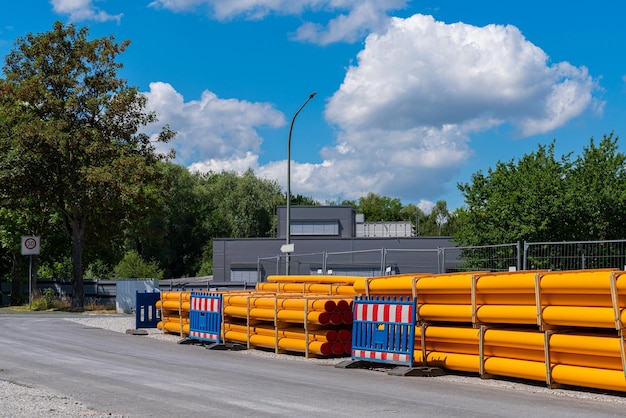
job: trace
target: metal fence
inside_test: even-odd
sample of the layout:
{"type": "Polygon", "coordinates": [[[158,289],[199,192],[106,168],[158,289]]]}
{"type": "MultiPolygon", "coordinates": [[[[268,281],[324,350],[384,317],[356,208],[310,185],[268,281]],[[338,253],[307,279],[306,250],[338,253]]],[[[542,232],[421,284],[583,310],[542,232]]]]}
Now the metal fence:
{"type": "Polygon", "coordinates": [[[290,254],[290,272],[286,272],[286,254],[280,254],[274,257],[258,258],[257,281],[264,281],[267,276],[288,274],[307,275],[313,274],[326,275],[352,275],[370,277],[415,272],[438,273],[468,271],[500,271],[546,269],[557,271],[568,270],[607,268],[626,269],[626,240],[605,240],[600,241],[546,242],[522,242],[484,246],[442,247],[430,249],[394,249],[384,248],[368,250],[337,252],[323,252],[307,254],[290,254]]]}
{"type": "Polygon", "coordinates": [[[579,270],[584,269],[613,268],[624,269],[626,265],[626,240],[607,240],[601,241],[555,242],[524,242],[523,269],[579,270]]]}

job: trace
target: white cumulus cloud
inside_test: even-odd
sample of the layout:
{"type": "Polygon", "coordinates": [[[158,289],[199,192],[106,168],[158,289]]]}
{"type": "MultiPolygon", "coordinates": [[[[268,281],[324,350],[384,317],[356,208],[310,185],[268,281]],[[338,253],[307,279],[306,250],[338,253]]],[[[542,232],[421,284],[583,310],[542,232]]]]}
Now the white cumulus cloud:
{"type": "Polygon", "coordinates": [[[124,14],[112,15],[95,6],[91,0],[51,0],[54,12],[60,14],[68,15],[70,20],[75,22],[88,20],[104,22],[113,20],[119,22],[124,14]]]}
{"type": "Polygon", "coordinates": [[[166,146],[173,146],[177,152],[177,160],[186,165],[195,164],[195,169],[199,170],[203,167],[217,172],[221,168],[234,169],[244,163],[252,163],[256,161],[254,155],[258,154],[262,140],[257,131],[260,127],[279,127],[285,124],[284,115],[268,103],[253,103],[243,100],[218,98],[215,93],[205,90],[202,94],[200,100],[192,100],[185,102],[184,98],[169,83],[154,82],[150,84],[150,91],[145,93],[148,99],[148,110],[156,112],[159,120],[157,124],[147,127],[147,133],[156,134],[155,130],[160,126],[167,124],[177,133],[176,139],[166,146]]]}
{"type": "Polygon", "coordinates": [[[322,155],[349,176],[335,184],[348,195],[351,189],[357,195],[363,190],[405,198],[442,193],[445,184],[450,182],[472,152],[470,145],[471,135],[504,124],[514,125],[521,136],[544,133],[563,125],[589,108],[599,108],[592,95],[597,84],[584,67],[578,68],[566,63],[551,64],[548,56],[525,38],[516,27],[496,25],[478,27],[462,23],[448,24],[436,21],[431,16],[415,15],[406,19],[394,18],[386,31],[368,36],[364,48],[358,55],[358,63],[349,68],[341,86],[330,99],[325,111],[326,120],[338,127],[340,132],[336,147],[324,150],[322,155]]]}
{"type": "Polygon", "coordinates": [[[388,19],[388,13],[393,10],[398,10],[407,6],[407,0],[301,0],[297,1],[289,0],[155,0],[150,3],[151,7],[170,10],[176,12],[184,12],[192,10],[205,10],[216,19],[223,21],[238,18],[253,20],[261,19],[270,14],[283,15],[295,15],[299,16],[306,12],[323,12],[337,14],[333,18],[323,22],[304,21],[302,25],[293,32],[293,39],[321,44],[327,44],[335,42],[354,42],[360,40],[369,33],[384,28],[388,19]]]}
{"type": "MultiPolygon", "coordinates": [[[[593,97],[598,84],[584,67],[576,67],[566,62],[553,63],[543,50],[526,39],[516,27],[497,25],[478,27],[462,23],[446,24],[429,16],[415,15],[406,19],[392,18],[385,29],[369,35],[355,65],[347,69],[343,83],[328,100],[324,117],[336,130],[335,144],[321,150],[322,163],[316,164],[291,161],[292,192],[324,200],[358,199],[370,192],[419,203],[424,209],[433,205],[425,199],[435,199],[454,188],[454,179],[473,152],[471,148],[471,136],[505,124],[515,127],[520,137],[548,132],[567,123],[587,110],[601,110],[602,104],[593,97]]],[[[242,172],[252,167],[259,176],[277,180],[285,187],[286,161],[276,161],[260,166],[258,158],[263,141],[258,132],[259,127],[277,128],[285,125],[284,116],[270,104],[218,98],[213,92],[205,91],[199,100],[186,101],[167,83],[152,83],[148,94],[150,107],[158,113],[161,124],[166,122],[179,133],[174,145],[181,159],[197,170],[232,170],[242,172]]],[[[189,7],[214,2],[161,0],[189,7]]],[[[283,1],[252,2],[277,11],[283,1]]],[[[333,2],[320,1],[314,4],[320,7],[333,2]]],[[[245,0],[233,4],[245,9],[245,0]]]]}

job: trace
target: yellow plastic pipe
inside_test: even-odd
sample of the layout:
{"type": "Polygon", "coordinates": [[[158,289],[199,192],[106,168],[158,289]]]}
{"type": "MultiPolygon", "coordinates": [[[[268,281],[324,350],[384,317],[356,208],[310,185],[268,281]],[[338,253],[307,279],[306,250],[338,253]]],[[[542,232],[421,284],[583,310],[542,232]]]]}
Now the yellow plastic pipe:
{"type": "Polygon", "coordinates": [[[599,269],[595,270],[582,270],[551,272],[546,272],[541,275],[540,280],[541,293],[547,293],[588,294],[599,293],[610,294],[610,278],[612,273],[617,271],[614,269],[599,269]]]}
{"type": "MultiPolygon", "coordinates": [[[[274,328],[260,326],[256,325],[249,328],[250,333],[269,336],[277,336],[281,338],[289,338],[305,340],[307,334],[303,328],[291,328],[274,330],[274,328]]],[[[333,329],[322,330],[308,331],[308,335],[309,341],[335,342],[339,340],[338,335],[338,331],[333,329]]],[[[224,323],[224,330],[246,333],[248,332],[248,326],[241,324],[236,324],[224,323]]]]}
{"type": "Polygon", "coordinates": [[[332,312],[337,309],[337,299],[330,299],[326,297],[315,298],[291,297],[264,297],[262,296],[224,295],[223,300],[224,306],[230,305],[247,306],[258,308],[275,309],[281,309],[304,310],[306,305],[307,310],[314,310],[332,312]]]}
{"type": "Polygon", "coordinates": [[[626,391],[626,382],[623,371],[609,370],[563,365],[558,365],[553,367],[552,372],[552,378],[554,382],[562,384],[618,391],[626,391]]]}
{"type": "MultiPolygon", "coordinates": [[[[180,334],[181,332],[180,321],[173,321],[169,322],[159,321],[157,324],[157,328],[160,330],[164,330],[169,332],[174,333],[180,334]]],[[[183,324],[182,334],[189,335],[189,324],[183,324]]]]}
{"type": "Polygon", "coordinates": [[[543,320],[546,324],[554,326],[572,326],[598,328],[615,328],[615,323],[614,312],[612,308],[584,307],[556,306],[549,306],[544,308],[542,314],[543,320]]]}
{"type": "Polygon", "coordinates": [[[472,286],[473,273],[458,273],[456,274],[451,274],[422,277],[417,281],[416,286],[418,295],[422,294],[433,293],[441,294],[444,293],[448,294],[455,293],[470,294],[472,286]]]}
{"type": "Polygon", "coordinates": [[[318,283],[294,283],[264,282],[262,283],[257,283],[256,288],[259,291],[281,293],[315,294],[322,294],[334,296],[334,295],[345,296],[354,296],[357,294],[354,289],[353,285],[320,284],[318,283]]]}
{"type": "Polygon", "coordinates": [[[551,351],[578,354],[589,356],[607,356],[620,358],[621,355],[620,340],[619,336],[601,336],[566,334],[561,334],[555,333],[550,336],[549,342],[551,351]]]}
{"type": "Polygon", "coordinates": [[[536,331],[491,329],[484,330],[483,342],[487,345],[492,346],[513,348],[529,350],[537,350],[544,351],[545,341],[545,337],[543,332],[536,331]]]}
{"type": "Polygon", "coordinates": [[[226,315],[243,318],[247,318],[249,316],[251,318],[272,321],[276,318],[276,319],[281,321],[301,323],[305,322],[310,323],[324,325],[329,324],[331,319],[329,313],[325,312],[314,311],[308,312],[305,319],[304,311],[298,310],[282,310],[276,311],[272,309],[253,308],[248,311],[247,307],[231,305],[228,306],[224,305],[223,312],[226,315]]]}
{"type": "Polygon", "coordinates": [[[483,305],[477,308],[476,313],[478,321],[482,323],[527,324],[537,324],[537,311],[536,306],[520,305],[483,305]]]}
{"type": "Polygon", "coordinates": [[[545,362],[520,360],[514,359],[495,357],[489,357],[484,362],[484,369],[486,373],[495,375],[512,377],[540,381],[547,381],[545,362]]]}
{"type": "Polygon", "coordinates": [[[550,351],[550,360],[551,364],[570,365],[570,366],[587,367],[611,370],[623,370],[623,364],[620,356],[609,357],[597,355],[588,355],[559,352],[550,351]]]}
{"type": "MultiPolygon", "coordinates": [[[[479,357],[475,355],[440,352],[426,352],[426,364],[430,366],[435,366],[445,368],[451,370],[470,372],[478,373],[480,370],[480,361],[479,357]]],[[[422,363],[422,351],[414,351],[414,360],[417,362],[422,363]]]]}
{"type": "Polygon", "coordinates": [[[335,284],[339,284],[343,283],[352,284],[356,281],[364,278],[360,276],[339,276],[317,275],[274,275],[272,276],[268,276],[267,280],[268,282],[291,283],[312,283],[335,284]]]}
{"type": "MultiPolygon", "coordinates": [[[[425,337],[427,341],[431,341],[466,344],[470,343],[478,346],[479,340],[479,330],[468,327],[465,328],[459,327],[427,326],[425,333],[425,337]]],[[[422,329],[421,327],[416,327],[415,334],[417,339],[421,339],[422,329]]]]}
{"type": "Polygon", "coordinates": [[[476,289],[478,293],[512,293],[516,294],[525,293],[535,294],[535,279],[538,271],[521,271],[517,272],[504,272],[500,273],[476,274],[476,289]]]}
{"type": "Polygon", "coordinates": [[[190,311],[190,302],[182,302],[182,305],[179,301],[169,300],[165,300],[163,301],[157,301],[156,306],[159,309],[167,310],[172,311],[178,311],[179,309],[185,311],[190,311]]]}
{"type": "Polygon", "coordinates": [[[426,276],[423,274],[403,274],[401,275],[385,276],[370,278],[365,278],[355,281],[353,286],[355,293],[363,295],[367,294],[379,296],[384,295],[412,295],[413,283],[420,277],[426,276]]]}
{"type": "Polygon", "coordinates": [[[440,352],[444,352],[458,354],[479,355],[479,348],[478,344],[469,344],[453,343],[441,342],[426,340],[425,348],[427,351],[440,352]]]}
{"type": "Polygon", "coordinates": [[[188,291],[163,291],[160,296],[161,300],[173,300],[180,301],[178,300],[187,301],[187,303],[190,299],[190,292],[188,291]]]}
{"type": "Polygon", "coordinates": [[[472,319],[472,309],[471,305],[439,305],[419,304],[417,311],[417,316],[418,320],[431,321],[456,322],[467,322],[471,323],[472,319]]]}
{"type": "MultiPolygon", "coordinates": [[[[609,290],[606,294],[576,294],[541,293],[541,302],[542,306],[547,306],[551,305],[558,306],[575,306],[598,307],[612,307],[613,305],[612,297],[609,290]]],[[[625,303],[626,301],[623,297],[620,303],[621,307],[626,307],[625,303]]]]}
{"type": "Polygon", "coordinates": [[[438,305],[423,304],[418,305],[417,314],[417,319],[427,321],[454,322],[467,322],[471,323],[472,317],[472,307],[469,305],[438,305]]]}
{"type": "Polygon", "coordinates": [[[273,337],[264,335],[254,334],[249,334],[233,331],[224,331],[224,339],[227,341],[232,341],[244,343],[248,343],[248,336],[250,345],[267,348],[276,348],[287,351],[292,351],[304,353],[307,351],[312,354],[324,356],[329,356],[333,354],[332,349],[332,344],[327,342],[313,341],[307,342],[302,340],[287,338],[280,338],[277,340],[273,337]]]}

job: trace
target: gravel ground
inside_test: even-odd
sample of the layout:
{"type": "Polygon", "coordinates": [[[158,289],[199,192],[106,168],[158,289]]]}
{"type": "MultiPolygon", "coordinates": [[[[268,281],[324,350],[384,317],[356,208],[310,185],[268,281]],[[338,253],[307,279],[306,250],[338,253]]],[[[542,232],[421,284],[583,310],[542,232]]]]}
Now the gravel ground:
{"type": "MultiPolygon", "coordinates": [[[[31,418],[35,417],[58,418],[74,418],[85,417],[100,418],[104,417],[125,418],[120,415],[114,415],[93,410],[87,406],[65,394],[46,389],[28,387],[0,380],[0,418],[31,418]]],[[[505,388],[536,393],[548,393],[552,395],[573,398],[584,398],[592,400],[622,404],[626,407],[626,397],[590,392],[585,392],[561,389],[549,389],[544,387],[496,379],[481,379],[475,376],[444,375],[436,378],[442,380],[459,383],[505,388]]],[[[86,326],[124,333],[135,328],[135,316],[105,315],[87,316],[79,318],[66,318],[66,320],[76,322],[86,326]]],[[[307,359],[302,356],[287,355],[258,350],[245,350],[243,351],[233,351],[232,355],[245,355],[280,358],[286,361],[299,361],[327,363],[334,364],[343,359],[307,359]]],[[[169,341],[173,343],[180,341],[180,337],[172,334],[164,334],[155,329],[147,329],[147,334],[142,338],[151,338],[169,341]]]]}

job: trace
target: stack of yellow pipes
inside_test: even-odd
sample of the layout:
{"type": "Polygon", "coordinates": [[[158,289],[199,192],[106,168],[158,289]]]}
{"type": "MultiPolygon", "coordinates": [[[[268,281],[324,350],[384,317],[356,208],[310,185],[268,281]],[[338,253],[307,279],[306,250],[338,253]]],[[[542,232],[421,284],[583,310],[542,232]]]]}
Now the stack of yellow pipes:
{"type": "Polygon", "coordinates": [[[256,291],[280,293],[313,294],[350,297],[360,294],[355,291],[354,284],[363,281],[364,277],[346,276],[323,276],[307,275],[285,276],[274,275],[268,277],[267,282],[258,283],[256,287],[256,291]]]}
{"type": "Polygon", "coordinates": [[[289,351],[324,357],[345,355],[351,353],[352,297],[354,293],[352,285],[357,278],[353,277],[307,276],[270,276],[267,283],[259,283],[255,292],[244,293],[235,291],[223,293],[224,340],[243,343],[253,346],[273,349],[277,351],[289,351]]]}
{"type": "Polygon", "coordinates": [[[608,269],[557,272],[531,271],[496,273],[482,272],[374,278],[354,285],[356,292],[374,295],[413,295],[417,297],[418,309],[414,360],[419,363],[456,370],[479,373],[484,376],[497,375],[543,381],[551,385],[562,384],[620,391],[626,391],[626,348],[622,331],[626,322],[626,272],[608,269]]]}
{"type": "Polygon", "coordinates": [[[162,291],[160,300],[156,304],[156,308],[161,310],[161,320],[157,324],[157,328],[165,333],[173,333],[178,334],[182,337],[189,335],[190,291],[162,291]]]}

